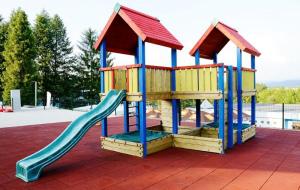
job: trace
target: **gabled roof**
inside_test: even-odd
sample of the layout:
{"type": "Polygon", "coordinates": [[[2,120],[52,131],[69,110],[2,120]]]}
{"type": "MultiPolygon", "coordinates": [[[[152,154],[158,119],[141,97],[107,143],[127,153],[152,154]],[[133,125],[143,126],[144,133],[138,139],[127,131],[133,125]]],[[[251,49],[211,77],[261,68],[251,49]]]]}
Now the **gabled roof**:
{"type": "Polygon", "coordinates": [[[143,41],[159,45],[177,49],[182,49],[183,45],[162,25],[158,19],[140,12],[134,10],[118,4],[116,4],[114,11],[110,18],[105,27],[99,36],[97,41],[94,46],[97,50],[104,38],[106,41],[107,51],[127,54],[134,55],[137,42],[137,36],[141,38],[143,41]]]}
{"type": "Polygon", "coordinates": [[[231,41],[238,47],[243,51],[256,56],[260,56],[261,53],[245,39],[238,33],[238,31],[228,26],[221,22],[215,22],[209,27],[205,33],[195,45],[190,52],[190,55],[194,56],[197,49],[199,49],[201,58],[212,59],[213,59],[214,52],[215,53],[219,53],[228,42],[231,41]]]}

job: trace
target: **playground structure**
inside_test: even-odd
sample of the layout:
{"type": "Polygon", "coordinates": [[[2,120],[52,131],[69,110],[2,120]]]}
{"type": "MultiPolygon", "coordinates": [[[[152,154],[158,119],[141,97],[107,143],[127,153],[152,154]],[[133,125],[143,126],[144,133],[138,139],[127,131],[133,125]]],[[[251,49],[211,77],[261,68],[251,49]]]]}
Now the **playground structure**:
{"type": "Polygon", "coordinates": [[[241,144],[255,135],[255,56],[260,56],[259,52],[234,29],[220,22],[214,22],[190,51],[190,55],[195,56],[195,66],[177,66],[177,50],[183,49],[181,43],[155,18],[120,5],[116,5],[114,12],[99,37],[94,47],[100,51],[101,59],[100,64],[101,94],[104,98],[111,89],[126,90],[127,94],[126,99],[123,103],[124,107],[124,133],[107,137],[107,123],[106,119],[102,121],[102,128],[101,147],[106,149],[141,157],[173,146],[177,147],[211,152],[222,153],[228,148],[233,148],[235,143],[241,144]],[[145,64],[145,42],[147,42],[171,48],[171,56],[170,67],[165,67],[145,64]],[[191,99],[196,100],[196,128],[179,126],[180,100],[191,99]],[[146,100],[160,100],[162,105],[162,125],[146,129],[146,100]],[[217,55],[230,40],[237,46],[237,67],[226,65],[217,61],[217,55]],[[106,51],[133,55],[135,59],[135,64],[125,66],[107,67],[105,57],[106,51]],[[214,122],[209,124],[201,125],[200,116],[200,104],[202,99],[208,99],[214,101],[214,122]],[[243,124],[243,114],[242,109],[244,96],[251,96],[251,124],[243,124]],[[242,67],[242,51],[249,53],[251,57],[251,68],[242,67]],[[238,104],[238,121],[234,124],[233,117],[233,102],[235,98],[238,104]],[[200,58],[213,60],[213,64],[205,65],[200,65],[200,58]],[[135,102],[136,113],[129,113],[130,102],[135,102]],[[136,117],[136,123],[129,124],[129,117],[136,117]],[[136,126],[137,131],[130,132],[130,126],[136,126]]]}
{"type": "Polygon", "coordinates": [[[211,25],[203,36],[189,53],[195,57],[195,66],[177,66],[177,50],[181,50],[183,46],[160,22],[157,18],[145,14],[117,4],[114,11],[104,29],[98,38],[95,47],[100,53],[100,76],[102,101],[92,110],[84,114],[75,120],[51,143],[39,151],[21,160],[16,163],[16,176],[27,182],[37,180],[45,167],[59,159],[74,147],[91,127],[101,120],[101,148],[141,157],[172,147],[182,148],[219,153],[223,153],[227,148],[233,148],[234,144],[241,144],[255,135],[255,57],[261,54],[235,30],[220,22],[216,22],[211,25]],[[171,56],[170,67],[146,65],[145,60],[145,46],[146,42],[171,48],[171,56]],[[180,100],[191,99],[196,100],[196,128],[179,125],[180,109],[180,100]],[[122,101],[124,108],[124,133],[108,136],[107,118],[117,107],[122,101]],[[160,100],[162,105],[161,116],[162,120],[161,125],[146,128],[146,100],[160,100]],[[217,62],[217,55],[228,42],[232,41],[237,47],[237,67],[225,65],[217,62]],[[123,66],[106,67],[106,57],[107,51],[125,54],[134,56],[135,64],[123,66]],[[201,116],[200,104],[203,99],[214,101],[214,122],[206,124],[201,123],[201,116]],[[242,101],[244,96],[251,96],[251,124],[243,123],[242,101]],[[242,68],[242,51],[251,54],[251,68],[242,68]],[[238,104],[238,121],[234,124],[233,117],[233,103],[235,97],[238,104]],[[205,65],[200,65],[200,58],[213,59],[213,64],[205,65]],[[135,123],[130,125],[129,118],[135,117],[135,123]],[[136,108],[134,113],[129,112],[129,107],[136,108]],[[130,130],[130,126],[135,126],[136,130],[130,130]]]}

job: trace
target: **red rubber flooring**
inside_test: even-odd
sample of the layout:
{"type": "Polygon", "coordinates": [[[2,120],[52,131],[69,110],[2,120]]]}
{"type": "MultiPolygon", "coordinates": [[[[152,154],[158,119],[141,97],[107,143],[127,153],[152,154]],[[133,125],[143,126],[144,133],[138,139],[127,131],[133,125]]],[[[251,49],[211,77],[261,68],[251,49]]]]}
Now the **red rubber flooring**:
{"type": "MultiPolygon", "coordinates": [[[[300,132],[265,129],[257,129],[257,137],[242,145],[237,146],[223,155],[173,148],[151,155],[144,159],[134,157],[109,151],[101,150],[99,146],[100,127],[96,126],[90,130],[78,145],[60,160],[46,168],[38,182],[26,183],[19,179],[15,178],[15,165],[16,161],[40,149],[50,142],[66,127],[67,123],[41,125],[0,129],[0,189],[41,189],[45,190],[50,189],[90,190],[97,189],[127,189],[131,190],[140,189],[164,189],[168,190],[181,189],[206,189],[227,189],[231,190],[240,189],[282,189],[293,190],[300,189],[300,132]]],[[[122,132],[122,118],[111,118],[109,122],[109,133],[122,132]]],[[[159,123],[154,120],[148,120],[149,125],[159,123]]]]}

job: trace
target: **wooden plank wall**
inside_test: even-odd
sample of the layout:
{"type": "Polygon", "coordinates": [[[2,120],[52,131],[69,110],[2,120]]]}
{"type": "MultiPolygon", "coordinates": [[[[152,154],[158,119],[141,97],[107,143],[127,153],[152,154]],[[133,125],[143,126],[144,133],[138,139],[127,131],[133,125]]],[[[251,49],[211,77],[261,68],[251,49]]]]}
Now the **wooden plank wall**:
{"type": "Polygon", "coordinates": [[[220,139],[210,138],[195,136],[183,135],[177,134],[179,135],[173,134],[173,141],[174,147],[189,149],[203,151],[218,153],[221,153],[222,151],[222,140],[220,139]]]}
{"type": "Polygon", "coordinates": [[[131,68],[127,70],[128,74],[128,80],[127,78],[129,85],[128,83],[128,87],[127,92],[130,93],[135,93],[139,92],[138,79],[138,69],[140,68],[131,68]]]}
{"type": "Polygon", "coordinates": [[[256,132],[256,126],[254,125],[250,127],[243,130],[242,133],[242,141],[244,142],[251,138],[255,136],[256,132]]]}
{"type": "Polygon", "coordinates": [[[127,86],[126,85],[126,70],[117,69],[119,70],[114,70],[114,80],[115,84],[114,85],[116,90],[126,90],[127,86]]]}
{"type": "Polygon", "coordinates": [[[112,138],[106,137],[101,137],[101,148],[104,149],[113,151],[117,152],[131,155],[141,157],[143,156],[143,148],[141,143],[137,143],[121,140],[117,140],[112,138]]]}
{"type": "Polygon", "coordinates": [[[171,71],[169,70],[154,69],[150,68],[146,68],[146,91],[147,93],[152,92],[170,92],[171,90],[171,71]]]}
{"type": "Polygon", "coordinates": [[[217,92],[217,74],[218,68],[216,67],[211,67],[213,68],[208,68],[188,69],[184,69],[176,70],[176,91],[181,92],[217,92]]]}
{"type": "Polygon", "coordinates": [[[112,71],[101,71],[104,72],[104,78],[105,84],[104,93],[106,93],[110,91],[112,86],[112,71]]]}
{"type": "Polygon", "coordinates": [[[172,128],[172,104],[171,100],[161,100],[161,117],[162,125],[168,127],[172,128]]]}

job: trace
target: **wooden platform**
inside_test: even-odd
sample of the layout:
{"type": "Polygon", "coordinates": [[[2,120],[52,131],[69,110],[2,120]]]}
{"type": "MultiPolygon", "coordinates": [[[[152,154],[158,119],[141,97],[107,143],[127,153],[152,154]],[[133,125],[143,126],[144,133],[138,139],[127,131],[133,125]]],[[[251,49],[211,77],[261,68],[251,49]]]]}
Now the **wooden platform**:
{"type": "MultiPolygon", "coordinates": [[[[46,168],[38,181],[31,183],[25,183],[15,177],[15,165],[18,160],[40,149],[49,143],[62,132],[69,123],[58,123],[33,126],[16,127],[0,129],[0,190],[19,190],[58,189],[71,190],[98,190],[102,189],[115,190],[129,189],[136,190],[158,190],[183,189],[187,190],[212,189],[238,190],[242,189],[280,190],[284,189],[291,190],[298,190],[300,186],[300,131],[295,131],[257,128],[256,137],[242,145],[238,145],[223,155],[177,148],[170,148],[143,159],[99,148],[99,138],[101,131],[99,126],[92,128],[79,143],[76,147],[58,161],[46,168]]],[[[123,132],[122,118],[108,118],[108,129],[109,135],[123,132]]],[[[147,120],[148,125],[157,125],[160,121],[152,120],[147,120]]]]}

